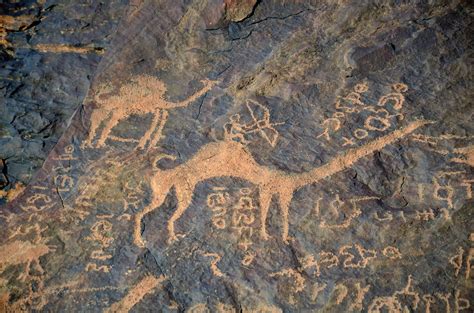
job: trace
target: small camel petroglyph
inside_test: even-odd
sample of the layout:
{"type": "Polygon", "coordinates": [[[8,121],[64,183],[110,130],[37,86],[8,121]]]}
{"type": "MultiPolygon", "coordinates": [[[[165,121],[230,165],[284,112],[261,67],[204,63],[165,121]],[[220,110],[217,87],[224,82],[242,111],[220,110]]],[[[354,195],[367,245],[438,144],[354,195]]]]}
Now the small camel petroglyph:
{"type": "Polygon", "coordinates": [[[200,81],[204,84],[203,88],[183,101],[177,102],[171,102],[166,100],[164,96],[167,91],[165,84],[161,81],[154,77],[145,75],[134,78],[131,83],[121,87],[118,95],[109,97],[107,100],[97,100],[100,106],[92,112],[91,119],[91,127],[88,137],[83,144],[84,147],[93,147],[93,141],[101,124],[110,117],[100,135],[95,146],[98,147],[103,147],[113,127],[122,120],[133,114],[153,114],[153,118],[151,126],[139,141],[138,148],[145,148],[146,144],[150,149],[158,142],[161,136],[162,130],[167,119],[168,114],[167,110],[187,106],[210,90],[216,83],[215,81],[205,80],[200,81]]]}
{"type": "Polygon", "coordinates": [[[39,258],[51,252],[55,252],[55,247],[49,246],[43,243],[34,244],[29,241],[24,241],[16,240],[0,247],[0,274],[5,270],[7,266],[26,264],[25,269],[22,274],[19,275],[19,279],[26,282],[30,276],[31,265],[33,264],[36,271],[42,275],[44,271],[39,261],[39,258]]]}
{"type": "Polygon", "coordinates": [[[155,173],[151,178],[152,199],[149,205],[135,215],[134,240],[135,244],[141,247],[145,246],[141,231],[141,222],[143,217],[163,204],[169,191],[174,187],[177,200],[177,209],[168,221],[169,242],[176,240],[175,223],[191,204],[195,187],[199,182],[216,177],[232,177],[239,178],[249,181],[258,186],[261,215],[260,235],[262,239],[268,239],[266,228],[267,217],[272,198],[277,195],[283,222],[282,238],[284,242],[288,243],[289,219],[289,207],[294,191],[304,186],[318,182],[350,167],[362,158],[382,149],[386,146],[410,134],[420,127],[431,122],[420,120],[416,120],[405,127],[394,131],[357,148],[350,149],[323,165],[308,172],[299,174],[291,174],[259,165],[245,146],[235,141],[227,140],[210,143],[202,147],[190,160],[172,169],[164,170],[156,169],[155,173]]]}

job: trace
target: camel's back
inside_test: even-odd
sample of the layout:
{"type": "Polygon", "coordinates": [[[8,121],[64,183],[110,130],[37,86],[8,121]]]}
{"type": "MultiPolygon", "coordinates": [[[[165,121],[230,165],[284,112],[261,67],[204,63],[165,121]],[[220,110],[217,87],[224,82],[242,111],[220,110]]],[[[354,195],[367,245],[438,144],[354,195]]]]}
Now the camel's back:
{"type": "Polygon", "coordinates": [[[193,179],[198,181],[215,177],[225,176],[238,177],[253,181],[259,180],[259,176],[267,176],[267,170],[263,167],[256,163],[251,154],[239,143],[232,141],[221,141],[219,142],[209,143],[201,148],[192,159],[182,165],[182,169],[193,179]]]}

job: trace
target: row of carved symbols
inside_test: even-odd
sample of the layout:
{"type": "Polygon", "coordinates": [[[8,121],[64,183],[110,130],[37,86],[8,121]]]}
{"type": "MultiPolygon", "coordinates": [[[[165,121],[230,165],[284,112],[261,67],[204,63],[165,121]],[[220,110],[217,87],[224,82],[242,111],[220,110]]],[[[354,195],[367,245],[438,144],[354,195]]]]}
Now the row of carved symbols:
{"type": "MultiPolygon", "coordinates": [[[[28,285],[28,290],[27,295],[19,299],[13,305],[20,305],[28,304],[37,309],[41,309],[45,304],[45,297],[39,296],[43,291],[46,274],[40,262],[39,258],[56,251],[57,247],[52,245],[48,245],[50,238],[44,236],[44,232],[48,230],[48,226],[44,223],[43,211],[51,209],[60,202],[62,203],[62,197],[60,193],[71,191],[75,184],[74,180],[70,174],[72,168],[70,162],[77,159],[74,155],[74,145],[68,145],[60,155],[53,157],[53,160],[61,162],[67,162],[66,166],[62,163],[52,168],[53,176],[53,187],[48,187],[40,185],[32,185],[32,189],[35,193],[27,197],[24,202],[20,207],[27,215],[27,219],[16,226],[10,225],[14,214],[10,214],[6,219],[9,226],[8,233],[8,243],[4,245],[0,246],[0,275],[10,265],[16,265],[25,264],[25,268],[18,277],[20,280],[28,285]],[[59,199],[55,202],[50,193],[58,194],[59,199]],[[32,239],[24,239],[29,237],[33,235],[32,239]]],[[[0,286],[7,282],[0,278],[0,286]]],[[[61,210],[61,216],[65,213],[61,210]]]]}
{"type": "Polygon", "coordinates": [[[254,229],[256,226],[256,215],[257,208],[251,195],[252,191],[248,188],[240,188],[237,200],[233,202],[229,190],[224,187],[214,187],[213,192],[208,195],[207,200],[207,204],[212,213],[211,221],[214,228],[218,230],[225,230],[230,223],[232,231],[237,234],[238,241],[237,246],[247,253],[242,260],[242,265],[247,266],[251,264],[255,255],[251,250],[252,245],[254,244],[253,239],[254,229]],[[226,216],[230,210],[230,218],[226,216]]]}
{"type": "Polygon", "coordinates": [[[424,313],[439,312],[444,308],[445,312],[458,312],[470,309],[470,301],[461,296],[462,291],[455,288],[453,300],[451,301],[451,293],[437,292],[430,294],[421,293],[415,289],[413,275],[409,275],[407,285],[400,290],[395,291],[391,295],[375,297],[366,301],[366,295],[372,287],[371,285],[364,285],[360,282],[349,284],[344,282],[336,283],[332,288],[329,299],[324,303],[319,303],[318,300],[323,291],[328,288],[328,284],[323,282],[311,282],[298,271],[290,268],[274,273],[269,276],[278,280],[278,287],[282,295],[286,296],[286,301],[292,305],[298,305],[298,296],[309,296],[312,302],[325,305],[331,304],[338,308],[342,311],[344,307],[349,309],[349,311],[362,311],[364,308],[364,302],[369,303],[365,310],[370,313],[380,313],[385,312],[398,313],[411,312],[411,310],[417,311],[420,307],[424,307],[424,313]],[[453,306],[454,311],[450,310],[453,306]]]}
{"type": "Polygon", "coordinates": [[[359,206],[359,203],[374,200],[378,200],[379,198],[374,196],[354,197],[347,200],[341,200],[340,195],[338,193],[332,200],[330,197],[329,201],[323,197],[319,197],[316,202],[314,209],[314,213],[317,218],[321,218],[320,226],[321,228],[336,229],[343,229],[348,228],[353,220],[359,216],[362,212],[359,206]],[[328,203],[327,207],[324,203],[328,203]]]}
{"type": "Polygon", "coordinates": [[[308,255],[301,259],[302,270],[312,272],[314,276],[319,277],[322,269],[338,268],[341,263],[344,269],[362,268],[366,268],[372,260],[375,260],[380,254],[387,259],[394,260],[402,259],[402,255],[397,247],[389,246],[386,247],[378,253],[376,250],[363,248],[361,245],[357,244],[347,245],[341,247],[337,252],[325,251],[321,251],[315,259],[315,255],[308,255]]]}
{"type": "Polygon", "coordinates": [[[343,141],[342,146],[355,146],[356,142],[368,138],[371,133],[383,132],[389,129],[400,121],[404,119],[404,115],[400,112],[403,108],[405,100],[404,93],[409,89],[406,85],[401,83],[397,83],[392,86],[393,91],[381,97],[376,105],[369,105],[364,102],[363,95],[369,89],[366,83],[356,84],[353,91],[345,96],[338,98],[335,104],[335,111],[331,117],[327,118],[322,122],[323,132],[316,137],[322,138],[328,141],[332,141],[332,137],[337,133],[341,131],[345,121],[349,116],[354,115],[361,116],[364,120],[363,126],[355,129],[350,137],[342,136],[343,141]]]}
{"type": "Polygon", "coordinates": [[[106,262],[114,256],[108,249],[112,243],[114,239],[111,234],[113,225],[110,220],[114,215],[97,215],[98,220],[94,224],[90,229],[91,234],[85,239],[94,242],[99,247],[91,252],[90,257],[93,261],[88,263],[85,268],[86,271],[90,271],[103,272],[108,273],[112,267],[106,262]]]}
{"type": "Polygon", "coordinates": [[[459,245],[457,252],[453,256],[449,258],[449,264],[454,267],[454,276],[457,277],[464,271],[464,277],[466,280],[470,280],[472,275],[471,276],[471,271],[474,267],[474,233],[470,233],[470,238],[471,246],[465,249],[459,245]]]}
{"type": "Polygon", "coordinates": [[[451,310],[451,305],[452,303],[450,299],[452,294],[449,292],[436,292],[433,294],[427,294],[421,293],[414,288],[414,280],[411,275],[409,275],[407,285],[402,289],[393,293],[389,296],[381,296],[373,299],[368,307],[368,313],[396,312],[397,313],[410,312],[411,309],[415,311],[421,306],[421,301],[426,313],[435,312],[441,312],[441,307],[444,307],[445,312],[455,312],[457,313],[463,310],[468,310],[470,307],[470,300],[461,297],[461,290],[455,288],[454,295],[454,304],[453,302],[454,311],[451,310]]]}

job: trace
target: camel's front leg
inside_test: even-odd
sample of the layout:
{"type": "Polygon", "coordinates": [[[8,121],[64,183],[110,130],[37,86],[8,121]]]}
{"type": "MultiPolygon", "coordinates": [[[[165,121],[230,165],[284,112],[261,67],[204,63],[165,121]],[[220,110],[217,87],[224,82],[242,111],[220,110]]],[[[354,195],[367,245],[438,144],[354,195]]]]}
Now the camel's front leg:
{"type": "MultiPolygon", "coordinates": [[[[149,149],[153,148],[157,144],[160,139],[162,135],[163,129],[168,117],[168,113],[166,110],[162,110],[161,118],[160,123],[153,138],[151,138],[149,146],[149,149]]],[[[156,129],[156,124],[155,127],[156,129]]]]}
{"type": "Polygon", "coordinates": [[[145,247],[145,243],[142,236],[141,227],[142,220],[145,215],[151,212],[157,208],[162,205],[166,198],[168,190],[163,188],[163,190],[153,190],[153,197],[151,203],[141,211],[135,215],[134,238],[134,243],[138,246],[143,248],[145,247]]]}
{"type": "Polygon", "coordinates": [[[272,194],[270,190],[262,188],[260,188],[259,193],[259,202],[261,213],[261,222],[260,235],[263,240],[267,240],[270,238],[269,237],[266,230],[266,225],[268,212],[271,204],[272,194]]]}
{"type": "Polygon", "coordinates": [[[102,132],[102,133],[97,142],[97,147],[101,147],[105,145],[105,142],[109,135],[113,127],[117,125],[121,118],[123,117],[122,112],[118,111],[112,113],[112,117],[111,118],[107,123],[102,132]]]}
{"type": "Polygon", "coordinates": [[[147,143],[151,138],[151,136],[156,129],[159,123],[162,118],[162,110],[158,110],[158,111],[153,113],[153,117],[152,122],[149,128],[146,132],[141,138],[137,147],[139,149],[144,149],[147,143]]]}
{"type": "Polygon", "coordinates": [[[24,282],[27,281],[30,276],[31,264],[32,261],[30,260],[29,259],[26,263],[24,271],[22,274],[20,274],[18,278],[22,281],[24,282]]]}
{"type": "MultiPolygon", "coordinates": [[[[175,222],[183,215],[186,210],[190,205],[192,201],[193,190],[184,188],[176,188],[176,194],[178,202],[176,210],[171,217],[168,222],[168,230],[169,236],[168,243],[170,244],[178,239],[178,235],[176,235],[175,230],[175,222]]],[[[184,237],[184,235],[179,235],[180,237],[184,237]]]]}

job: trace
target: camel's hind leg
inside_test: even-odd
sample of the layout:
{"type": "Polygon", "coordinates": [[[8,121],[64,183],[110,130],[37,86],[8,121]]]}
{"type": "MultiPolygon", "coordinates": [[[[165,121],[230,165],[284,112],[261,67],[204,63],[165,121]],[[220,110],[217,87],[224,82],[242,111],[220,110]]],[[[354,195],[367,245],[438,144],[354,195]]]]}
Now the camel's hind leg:
{"type": "Polygon", "coordinates": [[[192,201],[193,191],[193,187],[192,189],[184,188],[176,188],[176,194],[178,202],[176,210],[171,217],[168,222],[168,229],[169,237],[168,242],[171,243],[177,240],[178,238],[175,232],[175,222],[183,215],[186,210],[190,205],[192,201]]]}
{"type": "Polygon", "coordinates": [[[141,247],[145,247],[145,243],[142,237],[141,228],[141,223],[144,216],[159,207],[164,201],[167,195],[167,192],[156,192],[156,190],[153,194],[153,198],[150,204],[146,207],[140,212],[135,215],[134,238],[134,242],[137,246],[141,247]]]}
{"type": "Polygon", "coordinates": [[[271,204],[272,194],[269,190],[261,188],[260,187],[259,194],[259,203],[261,211],[261,222],[260,235],[263,240],[267,240],[270,238],[269,237],[266,230],[266,225],[268,212],[271,204]]]}
{"type": "Polygon", "coordinates": [[[100,109],[95,109],[92,113],[90,118],[91,122],[89,133],[87,138],[82,145],[84,147],[93,147],[92,143],[94,138],[95,138],[97,131],[101,123],[109,116],[110,112],[105,111],[100,109]]]}

